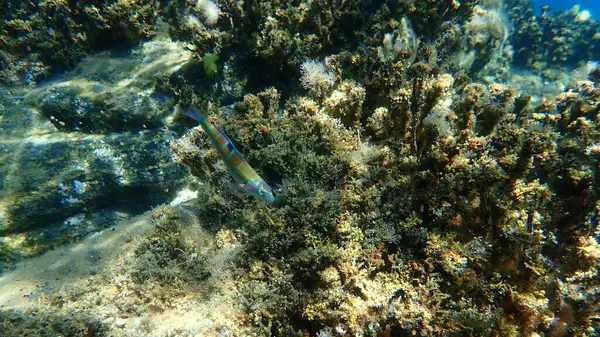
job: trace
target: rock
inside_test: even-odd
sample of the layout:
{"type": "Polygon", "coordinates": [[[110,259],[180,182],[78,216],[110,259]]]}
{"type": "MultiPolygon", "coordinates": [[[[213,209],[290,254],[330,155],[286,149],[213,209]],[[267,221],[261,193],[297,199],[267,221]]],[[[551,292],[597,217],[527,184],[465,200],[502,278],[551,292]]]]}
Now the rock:
{"type": "Polygon", "coordinates": [[[122,133],[104,136],[85,136],[81,135],[69,137],[60,134],[26,139],[21,143],[5,146],[5,151],[16,154],[10,161],[9,169],[5,173],[5,183],[9,189],[21,196],[15,196],[14,202],[6,208],[6,221],[0,225],[1,232],[26,230],[35,227],[73,215],[87,209],[99,208],[119,202],[158,199],[165,201],[166,192],[173,188],[174,181],[185,172],[181,167],[172,162],[169,153],[169,139],[173,136],[167,131],[160,130],[137,133],[122,133]]]}
{"type": "Polygon", "coordinates": [[[187,170],[172,160],[169,145],[176,133],[168,128],[174,98],[154,90],[154,79],[174,73],[189,60],[189,53],[179,45],[165,40],[159,40],[146,43],[126,57],[117,57],[107,53],[88,58],[73,71],[54,81],[32,90],[14,90],[0,98],[0,189],[0,271],[4,268],[3,264],[19,257],[38,254],[58,244],[69,242],[88,233],[106,228],[127,217],[169,200],[183,183],[187,170]]]}
{"type": "Polygon", "coordinates": [[[61,131],[82,131],[92,133],[99,133],[121,131],[130,131],[163,126],[167,116],[171,113],[174,103],[173,98],[154,89],[154,81],[161,76],[172,74],[191,59],[191,53],[180,45],[167,40],[157,40],[146,43],[126,57],[116,56],[109,52],[86,58],[75,70],[67,73],[56,80],[31,91],[26,98],[27,104],[34,106],[61,131]]]}

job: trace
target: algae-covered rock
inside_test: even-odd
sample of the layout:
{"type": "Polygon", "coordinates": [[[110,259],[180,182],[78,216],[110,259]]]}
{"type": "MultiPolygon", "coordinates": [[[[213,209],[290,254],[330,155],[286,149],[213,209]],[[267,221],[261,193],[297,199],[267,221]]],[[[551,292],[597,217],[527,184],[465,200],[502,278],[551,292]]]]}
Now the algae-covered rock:
{"type": "Polygon", "coordinates": [[[171,68],[162,56],[139,57],[156,42],[146,44],[128,56],[130,67],[113,55],[109,65],[92,71],[94,62],[4,104],[10,112],[18,110],[37,125],[31,132],[6,127],[20,142],[6,140],[1,168],[12,177],[1,182],[11,190],[2,219],[20,232],[5,235],[0,256],[48,245],[55,233],[79,233],[95,225],[95,206],[107,204],[102,213],[118,216],[120,195],[135,196],[144,187],[153,201],[167,196],[184,178],[197,197],[183,204],[156,207],[151,216],[139,217],[138,233],[111,237],[123,245],[111,257],[108,241],[85,257],[93,265],[69,287],[42,287],[37,307],[93,313],[92,324],[100,317],[114,335],[367,336],[567,336],[595,336],[600,329],[598,318],[600,135],[598,64],[589,61],[570,72],[547,65],[575,66],[580,60],[574,49],[586,58],[595,55],[593,23],[577,11],[553,13],[546,8],[538,18],[531,12],[515,20],[512,33],[508,20],[527,7],[523,1],[508,9],[496,1],[357,1],[247,1],[171,1],[162,9],[171,37],[186,42],[185,49],[173,43],[166,50],[175,57],[171,68]],[[243,157],[273,189],[274,203],[263,203],[239,187],[200,126],[181,133],[188,117],[177,115],[193,103],[225,134],[243,157]],[[218,76],[210,77],[202,63],[186,60],[219,54],[218,76]],[[38,220],[27,206],[40,207],[39,219],[59,219],[51,226],[27,227],[38,220]],[[187,166],[192,176],[177,175],[184,169],[168,159],[165,147],[168,138],[174,160],[187,166]],[[140,72],[141,64],[156,65],[157,72],[140,72]],[[514,70],[512,60],[527,69],[514,70]]]}
{"type": "Polygon", "coordinates": [[[223,231],[216,234],[206,231],[193,214],[193,208],[180,201],[167,205],[163,205],[89,236],[71,245],[59,246],[43,256],[24,261],[14,270],[0,275],[0,284],[4,290],[0,295],[0,325],[5,336],[40,335],[105,336],[109,335],[164,336],[176,331],[183,335],[221,336],[226,333],[234,335],[253,335],[253,331],[244,324],[243,312],[233,275],[235,268],[233,262],[241,252],[236,237],[240,233],[223,231]]]}
{"type": "Polygon", "coordinates": [[[170,75],[178,70],[191,59],[191,53],[179,44],[160,39],[145,43],[126,57],[108,52],[85,59],[74,70],[63,75],[58,79],[40,86],[28,94],[25,102],[35,107],[60,130],[96,133],[157,128],[168,123],[167,117],[172,111],[174,103],[173,98],[167,93],[156,89],[155,81],[157,77],[170,75]]]}
{"type": "Polygon", "coordinates": [[[181,3],[171,2],[163,17],[171,26],[170,37],[193,44],[199,56],[205,53],[217,53],[223,59],[228,59],[230,55],[235,56],[234,62],[239,69],[239,77],[247,76],[249,90],[259,91],[266,87],[275,85],[294,91],[296,87],[295,81],[300,75],[300,65],[310,60],[344,50],[352,51],[366,46],[381,47],[387,33],[393,38],[397,37],[395,32],[401,31],[401,22],[407,27],[405,31],[412,53],[419,41],[444,45],[439,48],[439,54],[450,55],[466,47],[466,43],[456,42],[466,40],[459,26],[470,18],[476,1],[467,0],[459,2],[437,1],[399,1],[394,3],[375,1],[346,1],[342,7],[336,3],[294,0],[290,1],[252,1],[248,2],[218,1],[222,10],[221,19],[213,26],[199,21],[203,15],[197,6],[181,3]],[[412,26],[419,36],[412,30],[412,26]]]}
{"type": "Polygon", "coordinates": [[[583,11],[577,4],[567,11],[559,10],[555,11],[549,6],[542,6],[540,15],[536,15],[530,3],[512,0],[505,4],[514,28],[510,39],[514,49],[514,60],[517,65],[530,67],[540,72],[549,65],[567,65],[573,67],[582,62],[600,59],[600,22],[590,16],[588,11],[583,11]]]}
{"type": "Polygon", "coordinates": [[[2,179],[2,206],[0,228],[3,237],[2,241],[18,255],[33,255],[62,242],[67,242],[92,231],[107,227],[123,217],[110,215],[111,209],[120,205],[122,214],[132,214],[150,205],[167,201],[181,184],[186,170],[172,162],[168,153],[169,139],[173,136],[169,132],[161,131],[157,132],[147,131],[141,134],[123,133],[108,136],[49,134],[26,138],[18,143],[2,142],[2,157],[6,165],[1,167],[2,179]],[[11,237],[19,235],[26,237],[18,244],[13,244],[11,237]],[[132,211],[126,211],[128,204],[132,211]]]}
{"type": "MultiPolygon", "coordinates": [[[[597,306],[574,299],[569,291],[545,293],[537,287],[553,287],[558,282],[581,287],[583,272],[595,272],[595,263],[556,264],[551,261],[593,251],[594,243],[562,244],[595,235],[598,227],[589,221],[597,208],[595,146],[597,134],[597,90],[592,82],[580,83],[579,90],[558,96],[552,102],[530,107],[527,98],[515,97],[514,89],[499,84],[460,86],[451,75],[416,72],[412,80],[393,92],[398,95],[385,107],[348,114],[332,107],[341,106],[356,112],[356,87],[342,80],[321,103],[304,98],[289,101],[281,114],[266,119],[250,98],[231,115],[220,112],[216,123],[226,132],[257,171],[275,188],[275,208],[253,200],[248,194],[231,192],[227,187],[229,178],[199,128],[172,144],[177,159],[190,167],[193,174],[208,182],[200,191],[197,214],[208,227],[247,232],[242,241],[246,259],[239,262],[247,272],[239,282],[250,320],[260,331],[282,335],[349,331],[362,336],[366,328],[385,333],[419,333],[425,335],[443,331],[458,335],[474,331],[484,334],[517,330],[531,332],[543,330],[544,322],[557,320],[551,329],[559,329],[564,319],[546,304],[564,300],[568,309],[583,305],[572,331],[584,332],[593,320],[589,313],[597,306]],[[545,277],[558,269],[572,276],[545,277]],[[215,214],[214,209],[234,210],[229,214],[215,214]],[[355,128],[365,131],[360,138],[355,128]],[[342,123],[348,116],[353,123],[342,123]]],[[[588,283],[585,292],[596,286],[588,283]]]]}
{"type": "Polygon", "coordinates": [[[153,25],[157,18],[158,1],[84,1],[73,4],[64,1],[40,0],[25,2],[3,2],[0,17],[0,81],[7,83],[23,83],[31,85],[51,74],[70,68],[83,57],[94,51],[111,47],[130,46],[154,34],[153,25]]]}
{"type": "Polygon", "coordinates": [[[121,201],[151,199],[166,200],[169,188],[177,185],[177,178],[182,176],[183,171],[169,160],[169,156],[164,154],[168,147],[169,132],[146,132],[136,135],[125,133],[109,136],[97,137],[93,136],[67,137],[56,135],[32,138],[22,142],[16,146],[7,146],[5,151],[19,155],[5,157],[10,164],[8,170],[4,172],[4,193],[21,196],[6,207],[6,221],[2,227],[2,232],[13,232],[38,227],[76,213],[88,208],[100,208],[121,201]]]}
{"type": "Polygon", "coordinates": [[[172,96],[155,88],[156,77],[167,78],[190,60],[190,53],[177,44],[161,39],[144,44],[126,57],[108,52],[87,58],[74,70],[53,81],[32,90],[15,89],[2,98],[3,136],[0,140],[2,162],[0,166],[1,192],[0,230],[5,254],[2,263],[17,257],[35,255],[58,244],[70,241],[90,232],[104,228],[151,205],[167,201],[181,184],[186,171],[171,160],[168,148],[174,133],[162,127],[170,124],[169,116],[174,105],[172,96]]]}

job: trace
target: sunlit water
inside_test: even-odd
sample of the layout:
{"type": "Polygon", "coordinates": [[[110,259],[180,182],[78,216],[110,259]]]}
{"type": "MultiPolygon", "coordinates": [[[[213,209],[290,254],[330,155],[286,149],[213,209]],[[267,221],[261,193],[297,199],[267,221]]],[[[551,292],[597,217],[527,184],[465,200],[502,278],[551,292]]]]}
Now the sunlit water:
{"type": "Polygon", "coordinates": [[[600,13],[600,1],[596,0],[567,1],[555,0],[533,0],[534,7],[538,13],[541,6],[548,5],[553,9],[557,9],[568,10],[575,6],[579,6],[580,10],[586,10],[590,13],[593,18],[597,20],[600,13]]]}

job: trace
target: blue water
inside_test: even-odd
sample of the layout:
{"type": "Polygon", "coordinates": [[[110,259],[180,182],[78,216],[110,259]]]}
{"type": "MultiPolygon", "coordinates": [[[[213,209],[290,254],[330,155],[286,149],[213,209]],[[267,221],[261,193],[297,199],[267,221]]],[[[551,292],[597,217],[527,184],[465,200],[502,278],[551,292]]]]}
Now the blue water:
{"type": "Polygon", "coordinates": [[[542,5],[549,5],[553,9],[560,9],[567,10],[571,8],[576,5],[580,5],[580,10],[588,10],[596,21],[600,20],[600,0],[582,0],[578,1],[550,0],[533,0],[534,7],[538,13],[542,5]]]}

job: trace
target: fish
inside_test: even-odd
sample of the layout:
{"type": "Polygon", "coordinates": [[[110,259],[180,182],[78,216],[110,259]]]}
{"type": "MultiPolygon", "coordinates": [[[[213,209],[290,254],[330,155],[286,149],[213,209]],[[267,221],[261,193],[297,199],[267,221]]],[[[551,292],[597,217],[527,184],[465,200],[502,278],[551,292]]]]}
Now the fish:
{"type": "Polygon", "coordinates": [[[202,112],[193,104],[186,110],[186,115],[196,120],[210,139],[220,158],[224,163],[227,169],[236,182],[244,187],[245,190],[260,200],[272,204],[275,200],[272,189],[249,164],[242,156],[228,137],[217,126],[210,122],[202,112]]]}

